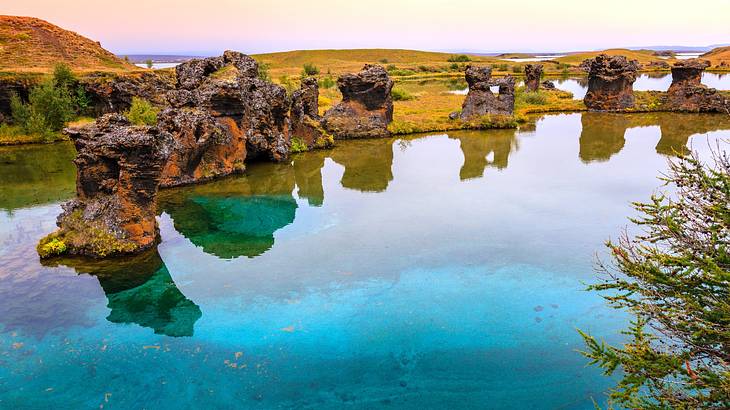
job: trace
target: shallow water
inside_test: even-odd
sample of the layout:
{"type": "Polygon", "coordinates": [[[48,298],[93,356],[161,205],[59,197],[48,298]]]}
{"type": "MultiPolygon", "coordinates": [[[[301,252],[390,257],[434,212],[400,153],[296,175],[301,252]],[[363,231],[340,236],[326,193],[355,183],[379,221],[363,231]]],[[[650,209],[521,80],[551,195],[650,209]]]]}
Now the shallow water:
{"type": "MultiPolygon", "coordinates": [[[[576,327],[616,343],[627,318],[605,307],[602,298],[582,290],[593,279],[592,260],[606,238],[617,235],[632,213],[628,201],[645,199],[658,187],[668,156],[690,143],[703,151],[709,141],[730,137],[730,121],[725,116],[646,114],[629,115],[586,113],[543,117],[533,130],[465,131],[407,138],[342,142],[333,150],[296,155],[290,164],[252,164],[247,175],[161,193],[159,218],[162,241],[158,250],[131,260],[93,263],[73,259],[40,264],[33,248],[39,238],[53,229],[60,201],[73,191],[73,166],[64,158],[59,177],[48,178],[41,157],[22,148],[5,150],[0,165],[4,192],[12,193],[14,200],[4,199],[0,213],[0,408],[272,408],[420,408],[592,409],[591,396],[600,403],[611,382],[574,351],[582,346],[576,327]]],[[[68,144],[37,147],[49,157],[68,155],[68,144]]]]}
{"type": "MultiPolygon", "coordinates": [[[[637,91],[667,91],[672,81],[672,76],[668,73],[656,73],[646,74],[638,75],[633,87],[637,91]]],[[[573,78],[557,78],[547,77],[543,79],[552,81],[558,89],[571,92],[574,99],[583,99],[587,91],[588,83],[587,77],[573,78]]],[[[710,87],[720,90],[730,90],[730,74],[725,74],[705,72],[702,76],[702,83],[710,87]]],[[[462,82],[460,88],[456,88],[448,86],[450,92],[454,94],[465,95],[469,92],[465,82],[462,82]]],[[[497,92],[497,87],[492,87],[492,92],[497,92]]],[[[518,85],[523,85],[523,82],[518,82],[518,85]]]]}

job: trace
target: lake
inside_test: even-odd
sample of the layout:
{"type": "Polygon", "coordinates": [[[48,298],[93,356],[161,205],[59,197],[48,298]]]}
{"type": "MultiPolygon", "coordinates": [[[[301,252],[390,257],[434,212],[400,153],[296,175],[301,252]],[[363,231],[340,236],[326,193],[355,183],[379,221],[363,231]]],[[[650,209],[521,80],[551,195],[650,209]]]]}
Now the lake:
{"type": "Polygon", "coordinates": [[[0,408],[179,408],[190,402],[201,408],[227,408],[233,403],[243,408],[410,408],[593,409],[591,398],[602,404],[611,382],[575,351],[583,347],[577,327],[616,344],[628,318],[606,307],[600,296],[582,290],[594,280],[593,264],[606,239],[617,236],[633,214],[629,201],[646,200],[661,184],[658,178],[672,155],[690,145],[704,153],[711,142],[730,137],[730,118],[721,115],[576,113],[544,116],[534,126],[521,130],[463,131],[378,140],[340,141],[334,150],[297,154],[286,164],[252,163],[244,176],[160,192],[160,248],[135,258],[94,262],[70,259],[40,263],[34,249],[38,239],[53,230],[61,202],[72,197],[74,188],[73,148],[69,143],[0,149],[0,408]]]}
{"type": "MultiPolygon", "coordinates": [[[[637,91],[667,91],[672,81],[672,76],[668,73],[655,73],[647,74],[645,73],[638,76],[632,88],[637,91]]],[[[587,91],[588,83],[587,77],[545,77],[542,79],[551,81],[555,84],[556,88],[573,93],[573,98],[581,100],[584,98],[587,91]]],[[[701,83],[719,90],[730,90],[730,74],[703,72],[701,83]]],[[[461,88],[449,91],[455,94],[465,95],[469,92],[465,82],[463,82],[461,88]]],[[[518,81],[516,85],[520,86],[524,85],[523,81],[518,81]]],[[[497,92],[499,87],[493,87],[492,91],[497,92]]]]}

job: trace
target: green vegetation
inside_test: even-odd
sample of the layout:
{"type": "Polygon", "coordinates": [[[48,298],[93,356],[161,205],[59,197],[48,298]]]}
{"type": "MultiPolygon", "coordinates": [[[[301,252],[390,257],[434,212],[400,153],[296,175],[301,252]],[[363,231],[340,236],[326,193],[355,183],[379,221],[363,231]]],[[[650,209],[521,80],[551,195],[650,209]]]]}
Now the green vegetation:
{"type": "Polygon", "coordinates": [[[301,139],[297,137],[293,137],[291,140],[290,152],[293,153],[297,153],[309,151],[307,146],[302,139],[301,139]]]}
{"type": "Polygon", "coordinates": [[[279,79],[279,84],[283,86],[287,92],[287,93],[290,97],[294,91],[299,87],[297,83],[288,76],[286,75],[282,75],[279,79]]]}
{"type": "Polygon", "coordinates": [[[303,65],[301,77],[313,76],[318,75],[320,72],[319,68],[313,64],[309,63],[306,63],[303,65]]]}
{"type": "Polygon", "coordinates": [[[261,80],[269,82],[271,81],[271,77],[269,72],[270,70],[270,66],[268,63],[260,62],[259,60],[258,65],[258,76],[261,80]]]}
{"type": "Polygon", "coordinates": [[[727,152],[713,152],[713,164],[703,164],[694,153],[670,162],[670,170],[663,179],[673,194],[661,193],[653,195],[650,202],[633,204],[641,216],[630,220],[641,229],[641,233],[633,237],[625,232],[617,242],[607,241],[611,262],[607,264],[599,262],[598,271],[604,281],[590,286],[590,290],[604,292],[603,296],[613,308],[627,311],[636,317],[624,334],[629,338],[622,346],[611,346],[581,331],[587,347],[583,354],[608,375],[618,373],[621,378],[610,394],[610,400],[622,408],[641,409],[726,409],[730,403],[730,218],[730,159],[727,152]]]}
{"type": "Polygon", "coordinates": [[[145,62],[146,67],[149,69],[151,69],[153,66],[153,61],[151,59],[147,59],[145,62]]]}
{"type": "Polygon", "coordinates": [[[320,87],[326,89],[332,88],[336,83],[336,82],[332,76],[332,75],[329,74],[319,80],[318,82],[320,87]]]}
{"type": "Polygon", "coordinates": [[[158,109],[146,100],[137,97],[133,97],[131,106],[124,114],[131,123],[135,125],[141,125],[154,126],[157,122],[157,117],[158,109]]]}
{"type": "Polygon", "coordinates": [[[137,245],[129,240],[120,239],[97,221],[85,221],[82,210],[78,209],[63,219],[61,228],[41,239],[35,249],[42,258],[57,256],[70,252],[88,255],[93,255],[97,257],[104,257],[118,254],[129,253],[137,249],[137,245]]]}
{"type": "Polygon", "coordinates": [[[391,95],[394,101],[405,101],[412,100],[416,99],[416,96],[410,93],[404,89],[398,87],[394,87],[391,91],[391,95]]]}
{"type": "Polygon", "coordinates": [[[547,98],[546,94],[539,91],[535,92],[524,92],[525,91],[516,93],[516,99],[515,103],[517,106],[532,105],[547,105],[547,98]]]}
{"type": "Polygon", "coordinates": [[[83,88],[78,84],[78,80],[67,66],[59,63],[54,70],[53,76],[31,89],[27,103],[23,102],[17,95],[12,95],[10,103],[13,126],[5,126],[0,131],[0,138],[7,141],[11,141],[13,137],[29,136],[38,141],[48,142],[62,138],[59,133],[66,123],[87,111],[90,102],[83,88]]]}
{"type": "Polygon", "coordinates": [[[211,74],[211,78],[218,80],[231,81],[231,82],[235,81],[238,75],[238,70],[235,66],[231,65],[227,65],[218,70],[211,74]]]}
{"type": "Polygon", "coordinates": [[[378,59],[379,63],[384,64],[386,64],[390,61],[386,58],[383,58],[379,60],[378,59]]]}
{"type": "Polygon", "coordinates": [[[468,56],[463,54],[459,55],[455,55],[451,56],[446,60],[449,62],[469,62],[473,60],[468,56]]]}
{"type": "Polygon", "coordinates": [[[520,74],[524,72],[524,68],[522,66],[518,65],[514,65],[513,67],[512,65],[512,72],[516,74],[520,74]]]}

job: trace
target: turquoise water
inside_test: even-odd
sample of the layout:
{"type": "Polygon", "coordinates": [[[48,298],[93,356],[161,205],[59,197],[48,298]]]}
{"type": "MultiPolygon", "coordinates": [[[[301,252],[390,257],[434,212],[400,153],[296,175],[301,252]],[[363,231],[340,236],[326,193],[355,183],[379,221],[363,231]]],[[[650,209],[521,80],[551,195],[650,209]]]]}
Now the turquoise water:
{"type": "Polygon", "coordinates": [[[461,132],[393,139],[341,142],[336,149],[296,155],[290,164],[251,164],[246,176],[161,192],[159,221],[162,241],[158,249],[130,260],[97,262],[68,259],[41,265],[33,247],[38,239],[53,229],[61,200],[73,191],[72,163],[46,178],[47,169],[29,165],[40,158],[68,155],[68,145],[43,146],[46,155],[28,154],[17,148],[0,150],[0,173],[6,174],[1,193],[12,193],[13,199],[2,198],[0,216],[0,408],[151,408],[411,408],[592,409],[591,397],[601,403],[611,382],[576,352],[582,345],[576,327],[618,343],[626,317],[605,307],[602,298],[582,290],[593,279],[592,263],[604,240],[619,233],[632,211],[628,202],[647,198],[657,187],[668,157],[689,143],[703,151],[708,142],[730,137],[730,119],[706,115],[619,115],[586,113],[543,117],[533,130],[461,132]]]}

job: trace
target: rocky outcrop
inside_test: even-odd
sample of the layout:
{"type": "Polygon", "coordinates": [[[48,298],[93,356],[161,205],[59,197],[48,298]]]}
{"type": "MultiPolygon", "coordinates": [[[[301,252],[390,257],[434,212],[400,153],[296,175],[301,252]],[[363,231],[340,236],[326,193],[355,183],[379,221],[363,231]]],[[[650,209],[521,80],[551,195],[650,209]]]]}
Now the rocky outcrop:
{"type": "Polygon", "coordinates": [[[10,103],[12,96],[17,95],[22,101],[27,101],[30,90],[38,81],[37,77],[25,75],[12,75],[14,76],[0,77],[0,123],[7,121],[11,118],[11,108],[10,103]]]}
{"type": "Polygon", "coordinates": [[[43,257],[65,254],[101,257],[118,254],[133,253],[152,247],[158,238],[158,230],[155,218],[157,207],[157,193],[163,167],[169,154],[170,135],[154,127],[144,127],[132,126],[124,116],[117,114],[107,114],[94,123],[82,128],[71,128],[64,130],[74,141],[77,152],[74,162],[77,167],[77,198],[62,205],[64,210],[57,222],[59,229],[42,240],[38,246],[39,254],[43,257]]]}
{"type": "Polygon", "coordinates": [[[292,98],[290,114],[291,126],[291,135],[305,145],[308,150],[316,148],[327,148],[333,146],[333,138],[324,129],[321,124],[321,118],[319,115],[319,87],[316,78],[309,77],[302,80],[300,89],[296,91],[292,94],[292,98]]]}
{"type": "Polygon", "coordinates": [[[701,84],[701,79],[703,71],[711,65],[708,61],[696,59],[678,61],[672,68],[672,83],[668,89],[666,106],[669,110],[678,111],[701,112],[729,112],[730,108],[730,102],[727,97],[717,92],[717,90],[701,84]]]}
{"type": "Polygon", "coordinates": [[[512,115],[514,111],[514,103],[515,99],[514,94],[515,83],[514,78],[509,75],[503,78],[495,79],[491,78],[492,70],[488,67],[479,67],[470,65],[466,67],[465,75],[469,90],[462,107],[460,118],[465,121],[489,114],[492,115],[512,115]],[[498,87],[498,94],[496,95],[491,91],[491,87],[498,87]]]}
{"type": "Polygon", "coordinates": [[[80,83],[91,103],[91,107],[96,115],[101,115],[109,113],[121,112],[128,109],[131,105],[133,97],[139,97],[159,106],[165,103],[164,95],[175,87],[172,78],[156,72],[144,72],[146,73],[114,76],[102,75],[92,75],[82,78],[80,83]]]}
{"type": "Polygon", "coordinates": [[[388,137],[389,133],[387,129],[388,125],[393,119],[393,105],[391,91],[394,84],[387,72],[382,66],[366,64],[360,73],[352,74],[346,74],[338,78],[337,84],[343,98],[341,102],[330,109],[324,114],[323,125],[325,129],[339,139],[388,137]]]}
{"type": "Polygon", "coordinates": [[[543,70],[543,65],[539,64],[526,64],[524,68],[525,78],[525,87],[527,92],[534,92],[539,90],[540,86],[540,80],[542,76],[543,70]]]}
{"type": "Polygon", "coordinates": [[[601,54],[585,63],[589,70],[588,89],[584,101],[585,105],[591,110],[610,111],[621,110],[634,107],[633,85],[640,65],[634,60],[629,60],[623,56],[610,56],[601,54]]]}
{"type": "Polygon", "coordinates": [[[242,126],[246,131],[247,148],[249,157],[254,158],[262,158],[277,162],[287,160],[290,146],[290,125],[288,113],[291,105],[285,89],[280,86],[264,81],[257,77],[249,77],[243,76],[238,79],[241,90],[241,96],[245,109],[242,126]]]}
{"type": "Polygon", "coordinates": [[[542,88],[548,90],[555,90],[556,88],[556,87],[553,81],[546,80],[541,83],[542,88]]]}

